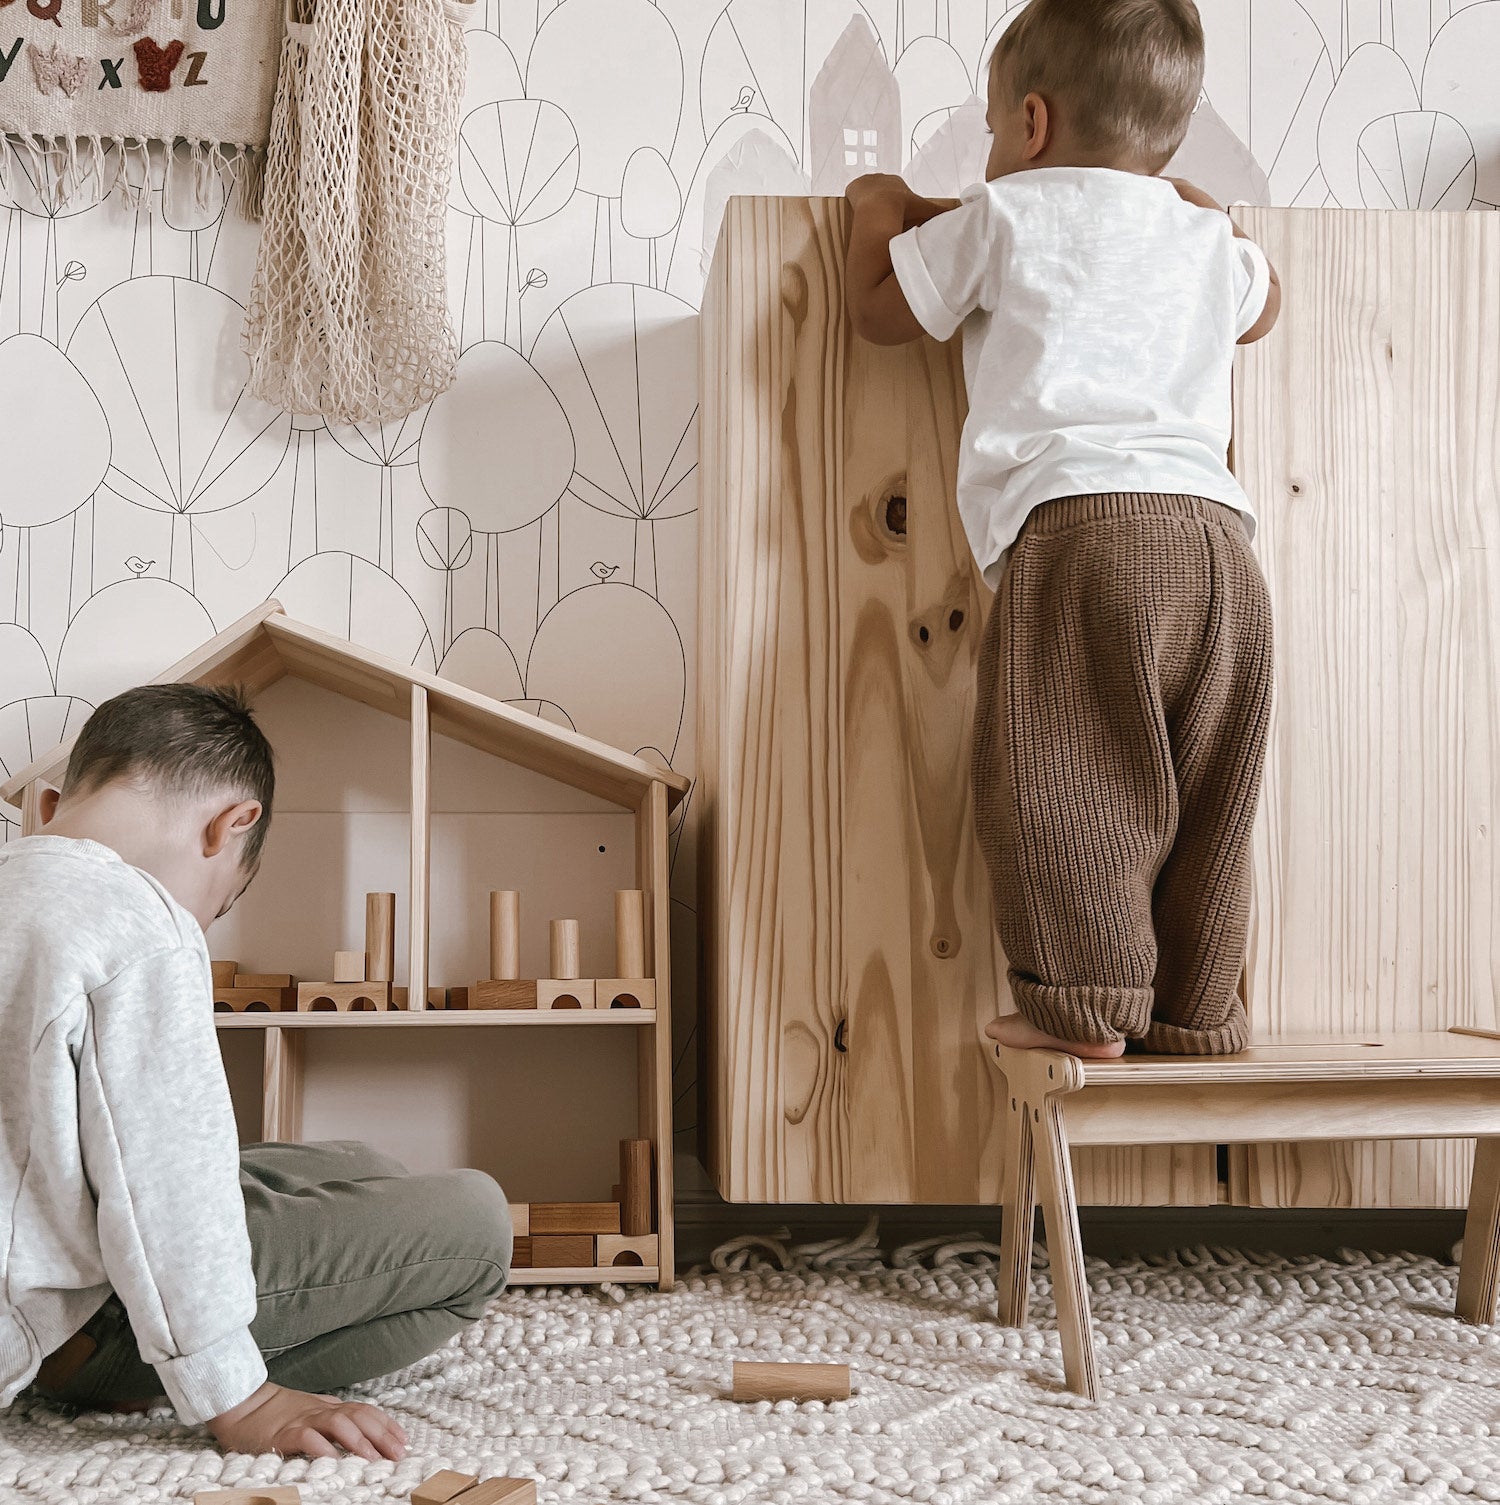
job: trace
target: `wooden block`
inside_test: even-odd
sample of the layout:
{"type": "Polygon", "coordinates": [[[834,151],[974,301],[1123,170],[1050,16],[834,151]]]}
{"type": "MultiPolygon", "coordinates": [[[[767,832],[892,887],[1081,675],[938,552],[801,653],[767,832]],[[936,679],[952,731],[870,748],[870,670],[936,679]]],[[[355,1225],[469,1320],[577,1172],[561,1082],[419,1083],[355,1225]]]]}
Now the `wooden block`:
{"type": "Polygon", "coordinates": [[[470,989],[465,986],[457,986],[448,988],[447,1009],[464,1010],[470,1008],[470,989]]]}
{"type": "Polygon", "coordinates": [[[641,1008],[654,1009],[656,1005],[655,979],[646,978],[627,978],[595,979],[595,1006],[600,1009],[619,1008],[641,1008]]]}
{"type": "Polygon", "coordinates": [[[412,1491],[410,1498],[414,1505],[444,1505],[479,1482],[478,1476],[445,1469],[431,1476],[412,1491]]]}
{"type": "Polygon", "coordinates": [[[293,986],[293,975],[288,973],[269,974],[235,973],[232,985],[235,989],[250,988],[274,988],[285,989],[293,986]]]}
{"type": "MultiPolygon", "coordinates": [[[[441,987],[429,986],[427,993],[427,1010],[442,1010],[452,1006],[449,1002],[447,996],[448,991],[441,987]]],[[[409,989],[405,986],[392,986],[390,992],[392,1008],[398,1010],[408,1009],[409,1004],[409,989]]]]}
{"type": "Polygon", "coordinates": [[[616,972],[623,978],[640,978],[646,975],[645,950],[644,891],[637,889],[616,891],[615,903],[616,972]]]}
{"type": "Polygon", "coordinates": [[[814,1400],[831,1401],[848,1399],[850,1395],[850,1371],[848,1365],[820,1363],[765,1363],[736,1361],[733,1366],[733,1399],[737,1401],[784,1400],[805,1401],[814,1400]]]}
{"type": "Polygon", "coordinates": [[[233,987],[238,970],[238,963],[234,961],[211,961],[212,982],[215,989],[233,987]]]}
{"type": "Polygon", "coordinates": [[[599,1234],[619,1234],[621,1230],[621,1210],[617,1203],[565,1203],[538,1202],[529,1204],[529,1232],[534,1235],[599,1234]]]}
{"type": "Polygon", "coordinates": [[[530,1220],[530,1203],[513,1203],[508,1205],[513,1227],[513,1233],[517,1236],[527,1236],[531,1233],[530,1220]]]}
{"type": "MultiPolygon", "coordinates": [[[[530,1236],[532,1268],[591,1267],[595,1262],[595,1239],[588,1235],[539,1236],[534,1234],[530,1236]]],[[[537,1204],[532,1204],[533,1228],[537,1204]]]]}
{"type": "Polygon", "coordinates": [[[367,956],[367,980],[389,981],[393,976],[395,928],[395,894],[371,892],[366,894],[365,948],[367,956]]]}
{"type": "Polygon", "coordinates": [[[533,1267],[534,1254],[532,1238],[528,1235],[517,1235],[513,1241],[512,1268],[521,1269],[528,1269],[533,1267]]]}
{"type": "Polygon", "coordinates": [[[468,992],[468,1007],[472,1009],[535,1009],[537,1005],[537,982],[533,980],[511,979],[484,979],[476,982],[468,992]]]}
{"type": "Polygon", "coordinates": [[[592,979],[561,978],[537,980],[536,986],[536,1007],[542,1010],[593,1009],[595,1005],[595,984],[592,979]]]}
{"type": "Polygon", "coordinates": [[[466,1491],[454,1501],[452,1505],[536,1505],[536,1490],[535,1481],[527,1479],[503,1478],[489,1478],[480,1482],[466,1491]]]}
{"type": "Polygon", "coordinates": [[[334,955],[333,980],[340,983],[363,982],[367,980],[368,957],[365,951],[336,951],[334,955]]]}
{"type": "Polygon", "coordinates": [[[300,1505],[301,1497],[299,1488],[294,1486],[274,1486],[267,1485],[198,1491],[193,1495],[194,1505],[300,1505]]]}
{"type": "Polygon", "coordinates": [[[520,932],[519,893],[515,891],[491,891],[489,896],[490,912],[489,922],[490,968],[494,979],[512,980],[519,978],[519,936],[520,932]]]}
{"type": "Polygon", "coordinates": [[[620,1159],[622,1196],[621,1203],[622,1233],[634,1237],[649,1233],[653,1230],[652,1201],[652,1179],[653,1147],[650,1139],[633,1138],[620,1141],[620,1159]]]}
{"type": "Polygon", "coordinates": [[[387,982],[364,982],[347,983],[330,982],[302,983],[297,987],[297,1008],[298,1012],[331,1011],[344,1012],[388,1009],[392,1006],[391,985],[387,982]]]}
{"type": "Polygon", "coordinates": [[[652,1267],[658,1265],[658,1238],[654,1233],[634,1237],[623,1235],[600,1235],[596,1242],[596,1258],[599,1266],[641,1266],[652,1267]]]}
{"type": "Polygon", "coordinates": [[[296,1007],[296,995],[290,987],[235,987],[214,989],[214,1006],[216,1011],[242,1012],[251,1011],[293,1011],[296,1007]]]}
{"type": "Polygon", "coordinates": [[[550,923],[550,964],[553,976],[560,979],[574,979],[580,976],[579,945],[579,928],[577,919],[553,919],[550,923]]]}

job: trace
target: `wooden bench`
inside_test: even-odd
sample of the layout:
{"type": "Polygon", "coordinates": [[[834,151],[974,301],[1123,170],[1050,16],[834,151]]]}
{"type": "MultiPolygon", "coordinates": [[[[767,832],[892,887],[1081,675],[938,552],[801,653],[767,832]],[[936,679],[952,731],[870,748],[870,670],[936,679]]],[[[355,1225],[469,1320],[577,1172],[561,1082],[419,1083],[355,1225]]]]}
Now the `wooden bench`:
{"type": "Polygon", "coordinates": [[[984,1041],[993,1064],[1006,1078],[1005,1182],[998,1315],[1003,1326],[1024,1327],[1028,1318],[1030,1249],[1037,1200],[1042,1206],[1067,1388],[1095,1400],[1099,1384],[1070,1157],[1071,1147],[1369,1139],[1476,1138],[1477,1151],[1471,1182],[1456,1311],[1465,1322],[1494,1323],[1500,1276],[1500,1040],[1449,1032],[1367,1037],[1340,1042],[1285,1035],[1229,1057],[1129,1056],[1106,1062],[1049,1051],[1019,1051],[984,1041]]]}

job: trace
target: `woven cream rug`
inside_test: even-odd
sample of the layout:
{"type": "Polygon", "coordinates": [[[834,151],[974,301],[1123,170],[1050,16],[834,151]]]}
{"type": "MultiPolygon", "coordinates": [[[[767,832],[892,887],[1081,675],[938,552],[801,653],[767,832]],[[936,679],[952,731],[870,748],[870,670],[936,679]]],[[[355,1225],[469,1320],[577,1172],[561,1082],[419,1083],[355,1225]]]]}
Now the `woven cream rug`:
{"type": "Polygon", "coordinates": [[[537,1477],[541,1502],[686,1501],[722,1505],[930,1502],[941,1505],[1043,1500],[1208,1505],[1245,1498],[1378,1505],[1388,1501],[1500,1501],[1500,1335],[1453,1319],[1454,1268],[1427,1258],[1347,1255],[1335,1260],[1262,1258],[1200,1249],[1163,1262],[1089,1263],[1108,1399],[1094,1408],[1063,1392],[1043,1253],[1033,1274],[1042,1324],[1020,1334],[995,1328],[992,1245],[912,1246],[884,1263],[869,1239],[795,1251],[757,1240],[719,1251],[716,1270],[689,1276],[671,1293],[560,1289],[515,1291],[495,1303],[487,1319],[425,1362],[362,1392],[400,1417],[413,1450],[401,1465],[220,1456],[169,1416],[67,1418],[24,1402],[0,1420],[0,1500],[80,1505],[188,1500],[199,1487],[294,1482],[307,1502],[397,1502],[436,1467],[537,1477]],[[849,1361],[858,1392],[847,1404],[737,1406],[724,1394],[734,1358],[849,1361]]]}

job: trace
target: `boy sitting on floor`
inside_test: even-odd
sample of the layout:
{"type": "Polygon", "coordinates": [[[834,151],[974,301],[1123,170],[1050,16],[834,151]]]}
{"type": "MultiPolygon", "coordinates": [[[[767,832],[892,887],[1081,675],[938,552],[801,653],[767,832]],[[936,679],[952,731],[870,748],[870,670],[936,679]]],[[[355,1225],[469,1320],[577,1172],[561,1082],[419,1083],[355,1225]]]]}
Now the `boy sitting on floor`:
{"type": "Polygon", "coordinates": [[[1233,346],[1261,338],[1277,319],[1280,286],[1265,257],[1199,189],[1159,177],[1184,137],[1202,85],[1204,36],[1193,0],[1032,0],[997,43],[989,71],[987,179],[952,209],[917,196],[899,178],[872,174],[853,182],[847,294],[855,331],[882,344],[962,332],[969,407],[959,462],[958,504],[972,549],[995,595],[979,661],[973,768],[976,823],[1018,1013],[993,1022],[988,1033],[1008,1045],[1107,1058],[1134,1042],[1153,1052],[1217,1054],[1242,1050],[1249,1032],[1238,990],[1248,922],[1250,832],[1259,792],[1272,692],[1272,624],[1268,590],[1251,547],[1253,509],[1227,467],[1233,346]]]}
{"type": "Polygon", "coordinates": [[[241,1151],[214,1027],[206,927],[227,912],[255,875],[270,818],[274,783],[272,751],[237,691],[175,684],[134,688],[99,707],[75,742],[61,793],[42,797],[43,832],[0,847],[0,1408],[34,1380],[41,1396],[86,1407],[138,1409],[164,1392],[186,1423],[205,1423],[227,1451],[400,1459],[407,1438],[382,1411],[320,1393],[410,1365],[477,1318],[507,1280],[512,1240],[507,1204],[494,1180],[474,1170],[418,1176],[360,1144],[258,1144],[241,1151]]]}

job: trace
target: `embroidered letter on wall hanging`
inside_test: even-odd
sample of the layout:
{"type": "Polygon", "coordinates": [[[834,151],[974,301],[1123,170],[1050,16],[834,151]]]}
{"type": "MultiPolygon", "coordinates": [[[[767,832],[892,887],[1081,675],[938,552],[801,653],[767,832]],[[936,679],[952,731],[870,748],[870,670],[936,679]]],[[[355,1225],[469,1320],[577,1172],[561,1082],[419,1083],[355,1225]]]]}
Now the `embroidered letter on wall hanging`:
{"type": "Polygon", "coordinates": [[[89,71],[90,63],[88,59],[66,53],[55,44],[45,50],[28,43],[28,54],[35,76],[38,89],[43,93],[50,93],[57,88],[70,97],[76,94],[89,71]]]}
{"type": "Polygon", "coordinates": [[[137,60],[141,89],[150,92],[165,92],[170,88],[172,73],[185,51],[182,39],[175,39],[162,49],[153,39],[146,37],[135,42],[132,49],[137,60]]]}

